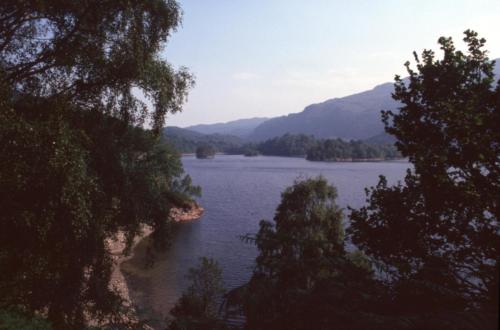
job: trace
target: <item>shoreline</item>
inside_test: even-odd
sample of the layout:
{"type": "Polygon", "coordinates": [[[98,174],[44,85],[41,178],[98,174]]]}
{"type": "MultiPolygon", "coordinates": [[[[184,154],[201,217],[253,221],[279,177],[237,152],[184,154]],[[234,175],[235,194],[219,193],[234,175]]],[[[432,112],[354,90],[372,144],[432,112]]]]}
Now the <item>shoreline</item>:
{"type": "MultiPolygon", "coordinates": [[[[136,256],[138,247],[142,247],[148,242],[153,231],[152,227],[147,225],[142,225],[140,234],[135,237],[128,256],[123,254],[126,246],[126,239],[123,232],[119,231],[114,239],[107,239],[106,242],[113,260],[113,266],[111,278],[109,285],[117,290],[124,301],[126,307],[131,309],[137,322],[139,321],[138,315],[134,300],[131,296],[131,290],[128,284],[124,270],[122,267],[127,261],[131,261],[136,256]]],[[[189,209],[175,208],[171,209],[170,215],[176,223],[187,222],[197,220],[204,214],[204,208],[194,202],[189,209]]]]}
{"type": "MultiPolygon", "coordinates": [[[[295,155],[296,156],[274,155],[267,155],[261,154],[249,156],[245,156],[244,154],[240,154],[224,153],[219,152],[214,155],[219,156],[243,156],[247,158],[258,157],[273,157],[288,158],[303,159],[310,162],[336,163],[362,163],[385,162],[389,162],[408,161],[408,157],[383,158],[339,158],[323,160],[315,160],[307,159],[305,154],[301,156],[295,155]]],[[[194,153],[181,153],[181,157],[194,157],[197,155],[194,153]]],[[[212,159],[216,157],[210,158],[200,158],[203,159],[212,159]]]]}

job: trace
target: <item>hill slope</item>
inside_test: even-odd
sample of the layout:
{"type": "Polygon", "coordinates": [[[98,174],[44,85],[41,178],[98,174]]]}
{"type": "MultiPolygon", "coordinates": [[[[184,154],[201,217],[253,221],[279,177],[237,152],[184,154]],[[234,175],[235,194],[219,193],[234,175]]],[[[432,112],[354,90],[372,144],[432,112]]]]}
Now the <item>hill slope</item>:
{"type": "Polygon", "coordinates": [[[330,99],[322,103],[310,105],[301,112],[271,119],[258,126],[250,136],[251,140],[262,140],[287,133],[296,134],[311,134],[318,138],[366,139],[383,132],[383,125],[380,119],[380,113],[381,109],[392,110],[397,109],[397,104],[391,97],[393,83],[387,83],[378,86],[371,90],[341,98],[330,99]]]}
{"type": "Polygon", "coordinates": [[[243,140],[237,136],[220,134],[204,134],[186,129],[172,126],[170,126],[163,129],[162,140],[170,144],[181,153],[194,153],[197,147],[203,145],[209,145],[215,148],[216,152],[220,152],[243,146],[243,140]]]}
{"type": "MultiPolygon", "coordinates": [[[[260,141],[274,137],[281,136],[287,133],[294,134],[304,134],[313,135],[317,138],[335,138],[368,140],[372,142],[390,142],[392,138],[385,135],[380,113],[383,110],[397,110],[399,104],[391,98],[391,94],[394,88],[393,83],[384,83],[371,90],[339,98],[331,99],[321,103],[309,105],[301,112],[270,119],[257,126],[249,138],[254,141],[260,141]]],[[[496,61],[495,73],[498,80],[500,77],[500,57],[496,61]]]]}
{"type": "Polygon", "coordinates": [[[212,134],[217,133],[221,134],[232,135],[242,137],[246,137],[251,134],[256,127],[267,120],[269,118],[251,118],[247,119],[242,119],[228,122],[224,123],[208,124],[203,124],[186,127],[186,129],[197,132],[205,134],[212,134]]]}

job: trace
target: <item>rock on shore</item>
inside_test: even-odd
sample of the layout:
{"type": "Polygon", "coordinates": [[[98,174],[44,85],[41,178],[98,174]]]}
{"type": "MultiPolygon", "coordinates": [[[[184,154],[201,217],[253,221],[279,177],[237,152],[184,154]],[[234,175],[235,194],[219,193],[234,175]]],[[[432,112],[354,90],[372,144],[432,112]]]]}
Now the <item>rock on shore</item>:
{"type": "MultiPolygon", "coordinates": [[[[150,226],[144,225],[141,229],[141,234],[134,238],[134,241],[129,255],[125,255],[124,252],[126,245],[126,238],[123,232],[119,232],[114,239],[107,239],[106,243],[114,261],[114,266],[111,278],[110,286],[116,288],[124,300],[127,306],[133,308],[133,305],[129,290],[123,273],[121,269],[122,264],[134,257],[134,250],[138,244],[147,239],[153,230],[150,226]]],[[[204,209],[196,203],[192,202],[188,208],[172,208],[169,215],[177,222],[191,221],[199,219],[203,215],[204,209]]]]}
{"type": "Polygon", "coordinates": [[[170,212],[170,216],[174,219],[174,221],[180,222],[185,221],[190,221],[198,219],[202,216],[204,212],[204,208],[203,208],[196,203],[191,203],[189,207],[187,208],[172,208],[170,212]]]}

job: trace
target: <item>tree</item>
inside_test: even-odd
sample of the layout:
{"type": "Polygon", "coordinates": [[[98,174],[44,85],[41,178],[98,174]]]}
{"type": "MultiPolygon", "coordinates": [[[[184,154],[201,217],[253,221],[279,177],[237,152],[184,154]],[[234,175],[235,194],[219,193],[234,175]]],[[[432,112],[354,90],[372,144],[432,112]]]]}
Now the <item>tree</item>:
{"type": "Polygon", "coordinates": [[[169,329],[201,329],[224,329],[225,327],[218,317],[218,307],[222,299],[225,290],[222,284],[222,270],[215,260],[203,257],[196,268],[191,268],[187,276],[191,283],[187,290],[181,297],[170,313],[176,318],[169,324],[169,329]]]}
{"type": "Polygon", "coordinates": [[[52,327],[49,322],[38,316],[26,315],[18,311],[14,310],[0,310],[0,329],[5,330],[16,330],[20,329],[25,330],[52,330],[52,327]]]}
{"type": "Polygon", "coordinates": [[[98,109],[132,123],[144,121],[146,114],[146,105],[139,97],[141,93],[151,101],[155,110],[152,117],[153,126],[158,129],[162,126],[166,113],[179,111],[189,86],[194,82],[186,69],[175,70],[157,54],[170,34],[180,24],[181,12],[177,1],[135,0],[131,2],[90,0],[74,2],[62,1],[28,1],[6,0],[0,5],[0,65],[1,77],[4,87],[11,88],[16,95],[36,95],[48,98],[62,97],[74,104],[86,109],[98,109]]]}
{"type": "MultiPolygon", "coordinates": [[[[402,103],[399,113],[382,112],[386,131],[397,138],[396,145],[400,152],[412,162],[414,168],[408,171],[403,182],[391,187],[383,176],[376,187],[367,190],[368,206],[350,212],[351,224],[350,234],[354,243],[382,266],[380,271],[388,277],[399,313],[416,314],[472,311],[477,310],[498,315],[498,248],[500,244],[499,218],[500,214],[500,142],[500,84],[495,82],[493,70],[495,63],[488,59],[484,39],[479,39],[476,32],[467,30],[464,39],[468,47],[467,53],[456,50],[451,38],[439,38],[439,43],[444,54],[440,60],[431,49],[423,51],[421,60],[415,53],[416,72],[406,63],[409,79],[396,78],[394,99],[402,103]]],[[[494,321],[488,325],[494,327],[494,321]]]]}
{"type": "Polygon", "coordinates": [[[259,251],[254,272],[250,281],[241,288],[231,291],[227,298],[229,307],[240,304],[246,317],[247,327],[253,329],[325,329],[335,327],[343,328],[355,324],[361,324],[360,328],[369,326],[364,313],[373,302],[368,297],[374,296],[378,285],[372,278],[371,266],[361,253],[350,253],[345,250],[342,210],[334,203],[337,196],[335,188],[329,185],[324,178],[320,177],[296,182],[284,191],[273,222],[261,220],[259,231],[256,236],[246,236],[246,240],[254,241],[259,251]]]}
{"type": "Polygon", "coordinates": [[[166,112],[179,111],[193,78],[183,69],[176,71],[157,55],[171,31],[180,23],[180,9],[175,1],[140,0],[131,2],[113,1],[7,1],[0,3],[0,201],[0,292],[0,307],[17,306],[22,312],[48,317],[55,328],[82,328],[89,318],[104,323],[121,319],[124,313],[120,297],[109,285],[113,261],[104,241],[123,231],[130,245],[144,223],[153,227],[156,247],[167,245],[172,221],[169,217],[169,208],[186,204],[197,190],[191,187],[190,177],[184,176],[178,153],[158,145],[158,129],[162,126],[166,112]],[[148,98],[154,107],[149,119],[142,96],[148,98]],[[151,123],[153,131],[140,128],[147,118],[151,123]]]}

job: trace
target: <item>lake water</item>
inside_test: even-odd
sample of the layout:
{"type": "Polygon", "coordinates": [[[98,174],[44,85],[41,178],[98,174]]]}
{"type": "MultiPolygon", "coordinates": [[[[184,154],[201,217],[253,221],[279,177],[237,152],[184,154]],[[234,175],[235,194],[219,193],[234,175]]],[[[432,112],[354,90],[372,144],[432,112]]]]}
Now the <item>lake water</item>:
{"type": "Polygon", "coordinates": [[[196,221],[181,224],[170,250],[162,256],[156,265],[146,297],[147,303],[155,312],[165,314],[180,296],[187,283],[185,276],[189,268],[196,265],[199,257],[206,256],[216,258],[222,267],[226,288],[232,288],[242,284],[249,279],[257,252],[253,245],[242,242],[239,237],[247,233],[256,233],[260,219],[272,219],[276,208],[280,201],[280,194],[288,186],[292,185],[295,179],[322,175],[338,189],[338,205],[343,206],[361,207],[365,201],[364,187],[376,185],[379,175],[384,174],[390,183],[394,183],[403,178],[406,170],[411,165],[404,161],[378,162],[352,162],[338,163],[310,162],[300,158],[270,157],[261,156],[253,157],[218,155],[214,159],[200,160],[191,155],[182,158],[185,170],[192,177],[194,184],[202,187],[202,196],[198,202],[206,209],[203,217],[196,221]]]}

